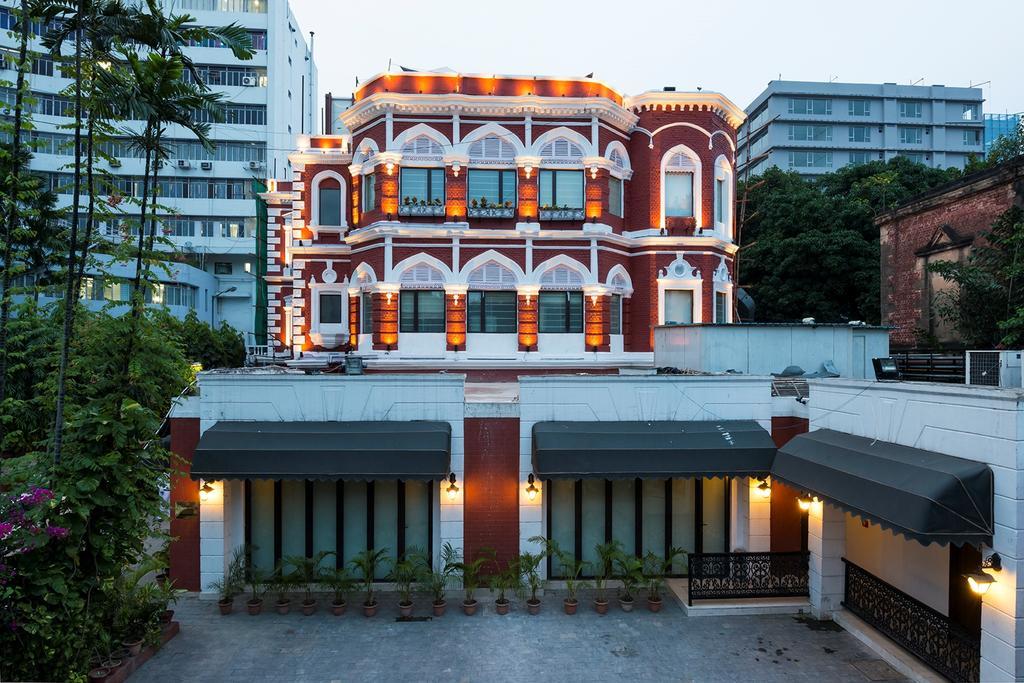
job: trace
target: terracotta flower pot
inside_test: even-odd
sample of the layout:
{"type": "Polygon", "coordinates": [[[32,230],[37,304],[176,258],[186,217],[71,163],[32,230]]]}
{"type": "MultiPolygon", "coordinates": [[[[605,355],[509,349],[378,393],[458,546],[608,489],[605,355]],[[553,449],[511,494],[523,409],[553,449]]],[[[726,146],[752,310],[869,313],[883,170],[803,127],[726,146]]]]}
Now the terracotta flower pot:
{"type": "Polygon", "coordinates": [[[495,603],[497,614],[502,615],[508,615],[510,608],[510,603],[507,599],[503,601],[497,599],[495,603]]]}
{"type": "Polygon", "coordinates": [[[160,622],[164,624],[169,624],[173,620],[174,610],[166,609],[168,610],[163,610],[160,614],[160,622]]]}
{"type": "Polygon", "coordinates": [[[283,600],[279,600],[275,602],[275,608],[278,614],[284,615],[290,612],[291,599],[285,599],[283,600]]]}
{"type": "Polygon", "coordinates": [[[474,615],[477,612],[478,603],[475,599],[470,601],[463,601],[462,606],[463,611],[465,615],[470,616],[474,615]]]}
{"type": "Polygon", "coordinates": [[[595,599],[594,601],[595,611],[599,614],[605,615],[608,611],[608,601],[606,600],[595,599]]]}
{"type": "Polygon", "coordinates": [[[317,607],[317,601],[314,599],[302,602],[302,612],[305,616],[309,616],[313,615],[316,611],[317,607]]]}
{"type": "Polygon", "coordinates": [[[649,611],[654,612],[660,612],[662,605],[662,598],[655,599],[649,598],[647,600],[649,611]]]}
{"type": "Polygon", "coordinates": [[[257,599],[255,600],[249,600],[246,604],[249,615],[254,616],[258,615],[261,613],[263,605],[263,599],[257,599]]]}
{"type": "Polygon", "coordinates": [[[98,683],[106,681],[110,674],[112,673],[111,670],[103,667],[96,667],[88,671],[88,679],[93,682],[98,683]]]}
{"type": "Polygon", "coordinates": [[[400,602],[399,605],[400,617],[411,617],[414,609],[414,605],[411,601],[407,604],[400,602]]]}
{"type": "Polygon", "coordinates": [[[129,649],[125,647],[121,647],[116,649],[111,652],[110,657],[111,660],[116,660],[120,663],[124,663],[133,656],[132,655],[129,649]]]}
{"type": "Polygon", "coordinates": [[[539,614],[541,606],[541,601],[538,599],[527,599],[527,605],[529,614],[534,615],[539,614]]]}
{"type": "Polygon", "coordinates": [[[233,599],[226,600],[222,599],[217,602],[219,609],[221,615],[228,615],[232,613],[233,607],[233,599]]]}
{"type": "Polygon", "coordinates": [[[633,599],[628,599],[619,598],[620,606],[624,612],[629,612],[633,611],[634,603],[633,599]]]}
{"type": "Polygon", "coordinates": [[[339,602],[337,601],[332,601],[331,606],[331,610],[334,616],[341,616],[345,613],[347,605],[346,601],[343,600],[339,602]]]}
{"type": "Polygon", "coordinates": [[[142,644],[142,639],[136,639],[134,640],[130,640],[122,641],[122,645],[128,652],[129,656],[133,657],[137,655],[141,652],[142,644]]]}
{"type": "Polygon", "coordinates": [[[364,615],[366,618],[372,617],[376,614],[378,609],[378,605],[376,601],[372,603],[364,603],[362,607],[364,615]]]}
{"type": "Polygon", "coordinates": [[[446,601],[442,600],[443,601],[432,603],[433,616],[437,617],[441,617],[445,614],[446,606],[446,601]]]}
{"type": "Polygon", "coordinates": [[[101,662],[100,668],[104,668],[108,670],[111,674],[122,664],[122,660],[113,658],[109,658],[101,662]]]}
{"type": "Polygon", "coordinates": [[[577,611],[578,604],[578,600],[566,598],[563,603],[564,612],[568,615],[575,615],[577,611]]]}

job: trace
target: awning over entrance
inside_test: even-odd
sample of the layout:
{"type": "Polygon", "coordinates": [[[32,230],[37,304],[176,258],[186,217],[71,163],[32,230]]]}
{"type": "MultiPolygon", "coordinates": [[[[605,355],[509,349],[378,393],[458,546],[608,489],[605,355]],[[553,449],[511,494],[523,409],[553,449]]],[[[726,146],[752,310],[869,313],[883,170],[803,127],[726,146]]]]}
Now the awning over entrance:
{"type": "Polygon", "coordinates": [[[732,421],[588,422],[540,422],[533,426],[533,470],[539,478],[566,479],[597,478],[601,479],[740,476],[767,475],[775,452],[775,446],[768,432],[755,421],[732,421]]]}
{"type": "Polygon", "coordinates": [[[344,422],[223,422],[217,423],[203,434],[194,454],[191,472],[192,479],[334,479],[368,480],[381,479],[422,480],[441,479],[449,472],[451,426],[446,422],[416,421],[344,422]]]}
{"type": "Polygon", "coordinates": [[[845,509],[875,522],[885,528],[922,542],[990,544],[993,531],[993,474],[986,464],[919,449],[823,429],[795,437],[779,450],[772,468],[772,474],[797,487],[819,495],[845,509]]]}

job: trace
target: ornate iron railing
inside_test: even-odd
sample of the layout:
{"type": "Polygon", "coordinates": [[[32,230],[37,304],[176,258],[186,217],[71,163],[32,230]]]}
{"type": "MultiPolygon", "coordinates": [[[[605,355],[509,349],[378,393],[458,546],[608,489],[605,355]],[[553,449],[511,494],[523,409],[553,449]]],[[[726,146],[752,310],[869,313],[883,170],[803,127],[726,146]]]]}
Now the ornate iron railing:
{"type": "Polygon", "coordinates": [[[510,218],[514,217],[515,211],[515,207],[471,207],[467,209],[467,215],[472,218],[510,218]]]}
{"type": "Polygon", "coordinates": [[[694,599],[721,599],[805,596],[809,595],[808,580],[808,552],[789,552],[694,553],[688,555],[688,601],[691,606],[694,599]]]}
{"type": "Polygon", "coordinates": [[[980,634],[973,635],[941,613],[898,589],[844,558],[845,568],[845,589],[843,606],[855,615],[917,657],[940,674],[954,681],[978,681],[980,673],[980,634]]]}
{"type": "Polygon", "coordinates": [[[584,209],[539,209],[539,220],[543,221],[568,220],[584,220],[584,209]]]}
{"type": "Polygon", "coordinates": [[[418,205],[411,204],[407,205],[400,205],[398,213],[402,216],[445,216],[446,207],[442,205],[418,205]]]}

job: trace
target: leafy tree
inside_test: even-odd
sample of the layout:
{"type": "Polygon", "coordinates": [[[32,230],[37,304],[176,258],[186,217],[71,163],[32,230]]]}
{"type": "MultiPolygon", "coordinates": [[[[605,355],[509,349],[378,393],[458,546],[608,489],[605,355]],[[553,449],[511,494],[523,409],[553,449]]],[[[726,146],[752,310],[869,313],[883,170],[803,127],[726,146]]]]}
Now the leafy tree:
{"type": "Polygon", "coordinates": [[[1024,118],[1022,118],[1017,128],[1012,134],[998,136],[992,143],[988,151],[983,159],[971,158],[964,172],[972,172],[989,168],[1010,160],[1024,154],[1024,118]]]}
{"type": "Polygon", "coordinates": [[[1024,209],[1013,207],[1001,215],[973,248],[967,262],[940,261],[929,265],[928,269],[954,285],[950,290],[938,293],[936,305],[937,314],[951,323],[966,345],[980,348],[1017,347],[1024,343],[1024,209]]]}
{"type": "Polygon", "coordinates": [[[774,167],[740,184],[738,196],[745,199],[745,218],[739,230],[741,249],[737,281],[753,296],[759,321],[794,321],[810,316],[823,323],[858,319],[873,323],[879,321],[879,259],[878,230],[874,222],[878,215],[917,194],[959,176],[957,169],[935,170],[899,157],[886,162],[874,162],[846,167],[812,180],[774,167]]]}

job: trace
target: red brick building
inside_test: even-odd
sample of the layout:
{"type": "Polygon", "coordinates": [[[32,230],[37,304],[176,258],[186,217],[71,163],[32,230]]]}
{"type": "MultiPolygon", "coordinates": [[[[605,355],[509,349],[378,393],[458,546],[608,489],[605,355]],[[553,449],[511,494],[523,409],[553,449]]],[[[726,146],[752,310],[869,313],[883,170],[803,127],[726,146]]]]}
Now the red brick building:
{"type": "Polygon", "coordinates": [[[926,271],[929,262],[966,260],[979,234],[988,230],[996,219],[1012,206],[1024,206],[1024,156],[998,166],[972,174],[918,196],[876,219],[880,229],[881,259],[881,321],[892,326],[891,341],[894,348],[914,348],[922,336],[932,337],[944,345],[957,346],[959,341],[954,331],[935,312],[936,296],[948,286],[942,278],[926,271]]]}
{"type": "Polygon", "coordinates": [[[268,326],[276,348],[314,364],[322,352],[353,349],[370,362],[444,363],[467,359],[494,365],[650,362],[653,326],[666,322],[732,322],[733,217],[735,133],[744,113],[720,93],[660,91],[627,97],[592,79],[486,76],[428,72],[383,73],[362,84],[340,117],[349,135],[301,137],[299,150],[290,156],[294,177],[274,183],[265,197],[270,205],[268,326]]]}

